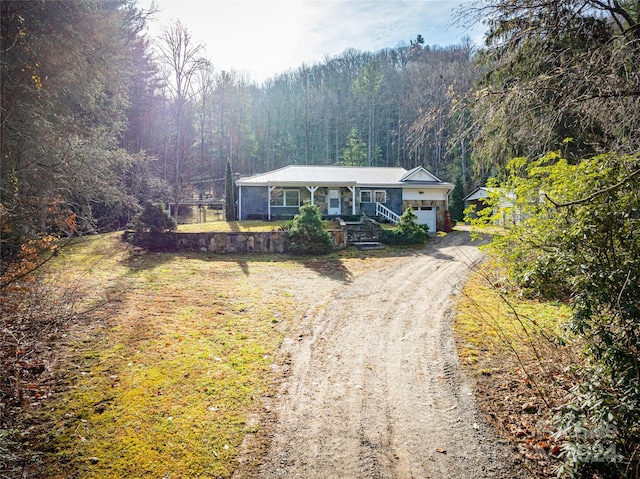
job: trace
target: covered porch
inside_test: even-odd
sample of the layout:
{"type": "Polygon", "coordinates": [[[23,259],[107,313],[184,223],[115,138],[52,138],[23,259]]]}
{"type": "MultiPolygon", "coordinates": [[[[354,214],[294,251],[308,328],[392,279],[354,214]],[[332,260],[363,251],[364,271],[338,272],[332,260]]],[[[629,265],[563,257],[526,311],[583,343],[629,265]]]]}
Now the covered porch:
{"type": "Polygon", "coordinates": [[[348,184],[323,185],[311,184],[303,186],[268,185],[268,219],[271,220],[273,215],[282,215],[297,214],[300,206],[306,203],[318,206],[321,212],[325,216],[355,215],[359,213],[357,201],[355,184],[348,184]]]}

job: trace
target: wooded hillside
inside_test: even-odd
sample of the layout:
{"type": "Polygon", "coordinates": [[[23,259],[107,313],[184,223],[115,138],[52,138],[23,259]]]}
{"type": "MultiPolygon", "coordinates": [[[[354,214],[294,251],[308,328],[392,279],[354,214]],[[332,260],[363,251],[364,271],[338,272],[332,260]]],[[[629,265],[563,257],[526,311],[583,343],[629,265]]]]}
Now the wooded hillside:
{"type": "Polygon", "coordinates": [[[149,12],[141,12],[131,1],[109,2],[96,0],[87,2],[56,2],[6,1],[2,3],[2,258],[15,257],[26,235],[101,231],[125,226],[146,199],[176,203],[195,195],[224,196],[225,162],[230,161],[234,174],[249,175],[292,164],[398,165],[409,168],[422,164],[445,180],[453,180],[464,173],[469,184],[482,179],[471,167],[467,114],[453,108],[469,92],[478,76],[471,42],[444,48],[429,47],[419,35],[405,45],[374,52],[349,51],[316,65],[304,65],[258,85],[244,74],[216,69],[215,58],[206,58],[205,46],[194,42],[187,28],[178,21],[166,28],[159,39],[146,38],[143,31],[149,12]]]}
{"type": "MultiPolygon", "coordinates": [[[[428,46],[418,32],[408,32],[407,44],[372,52],[350,50],[315,65],[304,65],[258,84],[242,73],[220,70],[180,21],[166,27],[159,39],[146,36],[145,26],[153,12],[144,12],[132,0],[2,0],[0,15],[0,287],[2,315],[22,327],[21,305],[31,287],[17,288],[21,280],[56,253],[61,238],[123,228],[149,199],[174,204],[189,198],[223,198],[226,176],[254,174],[293,164],[400,166],[407,168],[423,165],[441,179],[458,185],[457,199],[492,176],[496,187],[523,193],[511,204],[527,221],[505,227],[495,246],[520,289],[536,297],[557,296],[573,305],[575,313],[567,328],[584,340],[585,352],[576,383],[557,423],[565,439],[565,473],[575,476],[588,470],[601,477],[638,477],[640,469],[640,306],[637,301],[640,272],[638,179],[640,175],[640,2],[631,0],[563,0],[551,2],[484,0],[459,13],[461,17],[487,25],[486,45],[477,48],[469,41],[446,47],[428,46]],[[596,433],[604,426],[616,454],[604,456],[596,433]]],[[[3,348],[17,365],[19,349],[3,348]]]]}

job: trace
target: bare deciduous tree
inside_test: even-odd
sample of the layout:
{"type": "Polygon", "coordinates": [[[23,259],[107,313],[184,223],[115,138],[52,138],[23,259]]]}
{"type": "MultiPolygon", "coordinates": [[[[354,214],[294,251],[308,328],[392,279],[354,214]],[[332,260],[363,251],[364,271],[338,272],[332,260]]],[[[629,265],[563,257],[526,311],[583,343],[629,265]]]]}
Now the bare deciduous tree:
{"type": "Polygon", "coordinates": [[[194,96],[196,75],[207,64],[203,57],[204,51],[204,45],[194,42],[186,27],[178,20],[172,25],[166,27],[157,45],[159,57],[167,76],[167,84],[172,94],[173,105],[172,109],[175,131],[173,158],[174,163],[173,167],[172,192],[175,206],[174,214],[177,219],[180,202],[183,198],[188,185],[185,173],[185,163],[188,158],[191,145],[186,136],[193,120],[187,114],[190,99],[194,96]]]}

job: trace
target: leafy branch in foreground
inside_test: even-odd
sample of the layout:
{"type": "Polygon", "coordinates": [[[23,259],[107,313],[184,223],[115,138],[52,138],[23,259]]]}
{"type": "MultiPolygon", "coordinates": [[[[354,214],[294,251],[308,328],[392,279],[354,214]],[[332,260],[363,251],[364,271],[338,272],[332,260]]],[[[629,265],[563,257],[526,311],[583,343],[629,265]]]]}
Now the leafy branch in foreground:
{"type": "Polygon", "coordinates": [[[487,205],[474,221],[477,226],[492,227],[493,241],[491,246],[502,260],[511,277],[530,295],[571,298],[572,315],[566,327],[585,340],[584,364],[576,366],[581,382],[572,388],[568,401],[557,419],[559,437],[564,439],[563,453],[564,463],[558,473],[573,476],[588,471],[596,471],[608,477],[637,477],[640,460],[640,427],[637,418],[640,413],[640,201],[640,176],[636,175],[639,159],[633,156],[600,155],[572,165],[557,153],[551,153],[532,163],[523,158],[514,159],[508,166],[508,179],[493,189],[487,205]]]}

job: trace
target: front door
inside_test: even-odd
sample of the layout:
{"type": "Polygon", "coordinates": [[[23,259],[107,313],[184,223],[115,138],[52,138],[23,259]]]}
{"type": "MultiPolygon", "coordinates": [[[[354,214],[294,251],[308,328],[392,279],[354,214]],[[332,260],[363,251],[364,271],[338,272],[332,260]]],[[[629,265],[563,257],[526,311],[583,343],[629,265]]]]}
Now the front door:
{"type": "Polygon", "coordinates": [[[341,197],[339,189],[329,189],[328,194],[328,208],[327,215],[341,215],[341,197]]]}

